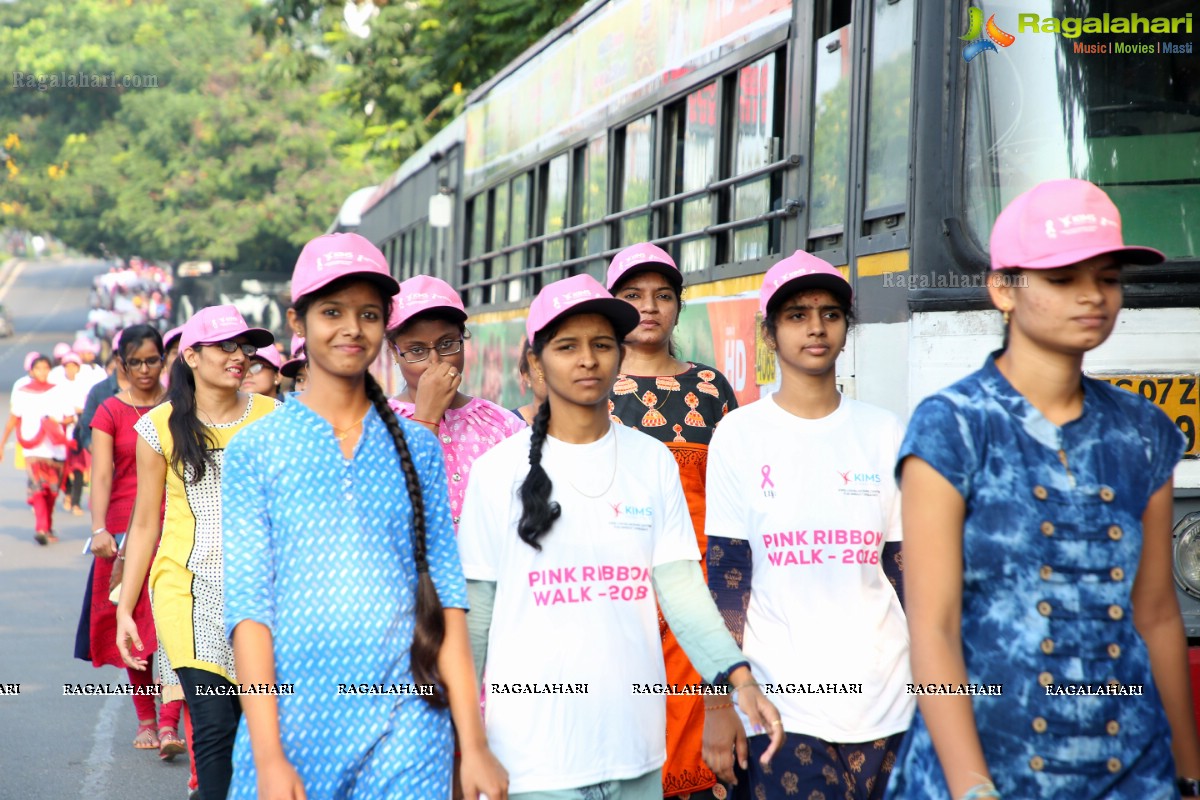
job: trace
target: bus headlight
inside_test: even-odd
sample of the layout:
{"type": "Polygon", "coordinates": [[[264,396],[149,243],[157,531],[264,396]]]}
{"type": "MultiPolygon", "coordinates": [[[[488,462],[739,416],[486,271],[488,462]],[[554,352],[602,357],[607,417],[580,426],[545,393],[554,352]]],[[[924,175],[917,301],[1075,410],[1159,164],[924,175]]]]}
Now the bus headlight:
{"type": "Polygon", "coordinates": [[[1182,589],[1193,597],[1200,598],[1200,512],[1193,512],[1182,518],[1174,527],[1173,571],[1175,580],[1182,589]]]}

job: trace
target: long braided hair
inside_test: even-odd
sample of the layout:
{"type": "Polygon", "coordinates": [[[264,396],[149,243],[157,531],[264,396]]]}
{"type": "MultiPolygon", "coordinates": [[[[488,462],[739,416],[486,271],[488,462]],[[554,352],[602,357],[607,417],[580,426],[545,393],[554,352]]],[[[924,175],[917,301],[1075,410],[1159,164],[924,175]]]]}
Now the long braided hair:
{"type": "Polygon", "coordinates": [[[419,477],[400,424],[390,406],[382,388],[371,374],[367,372],[365,379],[367,395],[392,436],[413,510],[413,552],[417,575],[415,621],[410,657],[415,684],[433,686],[433,693],[420,695],[434,708],[442,708],[448,705],[437,664],[438,656],[445,634],[445,623],[442,606],[429,572],[424,499],[419,477]]]}
{"type": "MultiPolygon", "coordinates": [[[[402,428],[382,388],[369,371],[364,377],[367,396],[392,437],[412,508],[412,546],[417,575],[414,630],[410,656],[414,684],[432,686],[432,693],[419,696],[434,708],[445,708],[448,704],[437,663],[438,655],[445,636],[445,624],[442,606],[429,572],[426,523],[423,489],[402,428]]],[[[359,279],[348,275],[299,300],[293,305],[296,316],[303,320],[314,302],[339,291],[359,279]]],[[[391,300],[380,293],[384,305],[390,308],[391,300]]]]}
{"type": "MultiPolygon", "coordinates": [[[[551,404],[548,398],[540,407],[533,421],[530,443],[529,458],[530,469],[520,488],[520,497],[522,504],[522,514],[518,524],[518,534],[522,541],[539,551],[543,548],[539,540],[549,531],[562,512],[561,505],[550,500],[553,483],[541,462],[551,414],[551,404]]],[[[535,334],[530,350],[535,355],[540,357],[546,346],[560,327],[560,323],[551,325],[535,334]]]]}

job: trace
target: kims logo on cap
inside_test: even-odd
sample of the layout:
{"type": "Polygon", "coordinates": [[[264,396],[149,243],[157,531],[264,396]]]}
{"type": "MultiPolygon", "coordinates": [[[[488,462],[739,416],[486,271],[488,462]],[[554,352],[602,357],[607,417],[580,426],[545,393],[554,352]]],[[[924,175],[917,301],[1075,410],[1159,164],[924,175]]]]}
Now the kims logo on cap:
{"type": "Polygon", "coordinates": [[[365,262],[373,265],[378,266],[375,260],[367,256],[360,254],[356,254],[350,251],[335,251],[318,256],[316,260],[316,268],[320,271],[327,267],[350,265],[356,262],[365,262]]]}
{"type": "Polygon", "coordinates": [[[1045,219],[1045,235],[1051,239],[1056,239],[1060,232],[1064,235],[1069,235],[1093,233],[1099,228],[1108,227],[1120,228],[1119,223],[1114,219],[1090,213],[1084,213],[1045,219]]]}
{"type": "Polygon", "coordinates": [[[799,277],[811,274],[817,274],[818,271],[802,267],[787,273],[779,277],[774,280],[774,288],[778,288],[785,283],[799,277]]]}
{"type": "Polygon", "coordinates": [[[552,304],[555,309],[567,307],[592,298],[598,296],[590,290],[584,289],[564,293],[553,298],[552,304]]]}
{"type": "Polygon", "coordinates": [[[243,321],[233,316],[217,316],[209,321],[209,325],[215,330],[230,327],[240,326],[243,321]]]}

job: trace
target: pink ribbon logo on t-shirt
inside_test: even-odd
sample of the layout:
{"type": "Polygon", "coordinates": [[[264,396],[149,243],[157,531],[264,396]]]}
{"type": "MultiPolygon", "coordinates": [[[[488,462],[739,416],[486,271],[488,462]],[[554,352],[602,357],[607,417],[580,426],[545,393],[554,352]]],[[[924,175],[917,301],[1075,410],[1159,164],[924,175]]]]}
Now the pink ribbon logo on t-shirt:
{"type": "Polygon", "coordinates": [[[776,487],[770,477],[771,469],[770,465],[763,465],[761,470],[763,479],[760,488],[764,489],[776,487]]]}
{"type": "Polygon", "coordinates": [[[765,497],[775,497],[775,485],[770,476],[771,470],[771,465],[763,465],[761,469],[762,479],[760,486],[765,497]]]}

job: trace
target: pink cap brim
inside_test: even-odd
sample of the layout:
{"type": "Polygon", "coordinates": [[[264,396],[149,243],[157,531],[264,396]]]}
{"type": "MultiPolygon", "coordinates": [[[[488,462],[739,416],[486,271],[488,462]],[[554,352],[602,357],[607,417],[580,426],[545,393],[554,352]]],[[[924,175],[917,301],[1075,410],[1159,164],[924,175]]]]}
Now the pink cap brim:
{"type": "Polygon", "coordinates": [[[1139,265],[1152,265],[1166,262],[1165,254],[1154,248],[1138,246],[1115,247],[1101,246],[1056,253],[1050,256],[1017,264],[998,265],[993,261],[992,270],[1013,269],[1051,269],[1069,266],[1102,255],[1110,254],[1116,257],[1119,263],[1139,265]]]}

